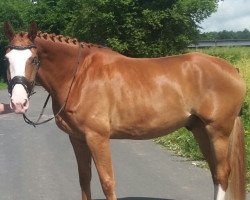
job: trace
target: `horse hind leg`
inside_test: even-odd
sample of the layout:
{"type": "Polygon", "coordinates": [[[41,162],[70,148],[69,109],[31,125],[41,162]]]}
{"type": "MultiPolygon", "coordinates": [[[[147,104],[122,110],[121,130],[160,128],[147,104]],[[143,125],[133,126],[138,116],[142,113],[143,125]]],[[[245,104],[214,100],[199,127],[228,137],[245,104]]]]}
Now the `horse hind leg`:
{"type": "Polygon", "coordinates": [[[221,135],[217,132],[213,132],[213,134],[217,135],[218,134],[220,136],[216,137],[218,136],[211,137],[211,143],[213,151],[214,157],[215,170],[213,175],[213,179],[215,187],[214,198],[216,200],[225,200],[225,197],[226,191],[228,187],[228,182],[230,171],[230,167],[228,157],[229,137],[225,137],[221,135]]]}
{"type": "Polygon", "coordinates": [[[193,133],[194,137],[196,140],[204,157],[208,164],[212,175],[213,176],[215,169],[213,156],[213,152],[211,146],[210,140],[206,130],[204,122],[194,115],[190,117],[189,124],[187,127],[187,129],[193,133]]]}
{"type": "Polygon", "coordinates": [[[227,121],[226,126],[221,123],[212,123],[207,125],[199,118],[193,115],[192,115],[189,120],[187,127],[193,134],[199,145],[200,149],[209,165],[212,177],[214,184],[214,199],[217,200],[245,200],[244,183],[244,173],[244,141],[241,140],[244,138],[243,133],[242,125],[239,119],[240,118],[236,118],[234,128],[232,129],[233,119],[231,123],[227,121]]]}
{"type": "Polygon", "coordinates": [[[206,125],[206,130],[209,136],[213,154],[215,170],[214,171],[213,178],[215,186],[215,200],[245,200],[245,180],[244,157],[244,140],[243,142],[244,134],[242,126],[238,116],[236,119],[232,117],[220,122],[216,121],[206,125]]]}
{"type": "Polygon", "coordinates": [[[214,160],[213,151],[208,133],[207,132],[205,124],[201,119],[194,115],[191,115],[188,124],[186,127],[188,130],[192,132],[198,144],[203,155],[209,166],[213,181],[215,184],[215,178],[214,180],[215,174],[215,164],[214,160]]]}

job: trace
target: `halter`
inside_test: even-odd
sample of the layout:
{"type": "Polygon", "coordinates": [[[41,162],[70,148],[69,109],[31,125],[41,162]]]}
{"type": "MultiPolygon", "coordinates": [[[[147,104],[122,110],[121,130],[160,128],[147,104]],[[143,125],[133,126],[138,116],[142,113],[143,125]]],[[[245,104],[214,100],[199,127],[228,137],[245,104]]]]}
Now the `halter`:
{"type": "MultiPolygon", "coordinates": [[[[8,83],[8,91],[11,96],[12,94],[13,89],[16,84],[21,84],[24,88],[26,91],[28,95],[28,98],[30,98],[30,97],[33,93],[34,88],[35,84],[35,79],[31,82],[28,81],[26,77],[22,76],[14,76],[8,83]]],[[[7,44],[6,49],[25,50],[34,48],[38,48],[34,45],[36,44],[32,44],[25,46],[8,45],[7,44]]],[[[36,57],[32,60],[32,64],[37,70],[36,74],[37,74],[40,64],[40,62],[38,58],[36,57]]],[[[35,76],[36,78],[36,75],[35,76]]]]}
{"type": "Polygon", "coordinates": [[[12,44],[8,45],[7,44],[6,49],[24,50],[34,48],[38,48],[34,45],[36,44],[32,44],[25,46],[23,46],[19,45],[21,46],[11,45],[12,44]]]}

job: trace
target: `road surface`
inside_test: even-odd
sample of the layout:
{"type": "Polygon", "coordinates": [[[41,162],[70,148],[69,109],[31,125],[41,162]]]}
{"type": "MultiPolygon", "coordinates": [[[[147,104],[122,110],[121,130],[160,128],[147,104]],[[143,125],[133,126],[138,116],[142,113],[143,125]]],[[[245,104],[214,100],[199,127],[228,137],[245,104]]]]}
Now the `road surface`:
{"type": "MultiPolygon", "coordinates": [[[[80,200],[80,188],[78,182],[77,166],[71,145],[66,134],[58,129],[53,121],[35,128],[26,124],[23,120],[21,115],[11,114],[0,115],[0,200],[80,200]]],[[[209,200],[213,199],[213,186],[209,171],[192,166],[191,162],[176,156],[150,141],[112,140],[112,151],[117,187],[117,195],[119,199],[124,200],[209,200]]],[[[46,97],[46,93],[42,89],[38,89],[38,93],[32,96],[31,109],[27,114],[34,120],[39,113],[46,97]]],[[[92,194],[92,198],[100,200],[104,198],[96,172],[93,166],[92,194]]],[[[0,91],[1,102],[8,101],[7,91],[0,91]]],[[[50,117],[52,113],[49,105],[44,117],[50,117]]]]}

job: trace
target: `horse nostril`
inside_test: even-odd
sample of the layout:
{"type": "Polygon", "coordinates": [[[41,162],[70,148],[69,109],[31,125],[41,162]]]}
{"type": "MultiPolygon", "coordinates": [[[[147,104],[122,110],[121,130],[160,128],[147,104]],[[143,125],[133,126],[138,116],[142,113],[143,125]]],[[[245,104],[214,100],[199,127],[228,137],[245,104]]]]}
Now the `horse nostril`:
{"type": "Polygon", "coordinates": [[[12,98],[10,104],[11,109],[13,109],[15,105],[13,102],[12,98]]]}
{"type": "Polygon", "coordinates": [[[28,101],[26,98],[23,104],[24,107],[27,105],[28,101]]]}

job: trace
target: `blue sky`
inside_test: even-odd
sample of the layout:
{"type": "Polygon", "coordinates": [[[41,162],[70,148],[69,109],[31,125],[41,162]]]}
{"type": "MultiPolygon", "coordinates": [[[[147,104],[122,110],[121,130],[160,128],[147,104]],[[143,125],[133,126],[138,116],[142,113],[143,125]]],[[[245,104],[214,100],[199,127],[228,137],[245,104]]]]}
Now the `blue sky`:
{"type": "Polygon", "coordinates": [[[241,31],[245,29],[246,27],[250,32],[250,0],[225,0],[220,2],[219,1],[219,6],[217,12],[212,14],[210,17],[203,21],[204,22],[199,25],[204,29],[201,29],[202,32],[219,31],[226,30],[231,31],[241,31]]]}

